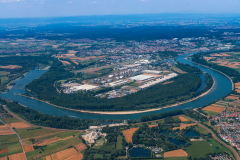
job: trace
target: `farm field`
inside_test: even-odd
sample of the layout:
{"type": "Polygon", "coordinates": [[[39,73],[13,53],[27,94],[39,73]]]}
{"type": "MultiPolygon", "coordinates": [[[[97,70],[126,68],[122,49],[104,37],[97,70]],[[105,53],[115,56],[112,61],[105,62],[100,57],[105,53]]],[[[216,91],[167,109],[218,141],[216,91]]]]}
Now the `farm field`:
{"type": "Polygon", "coordinates": [[[77,150],[79,152],[80,152],[87,148],[85,144],[81,142],[81,143],[78,144],[74,146],[77,150]]]}
{"type": "MultiPolygon", "coordinates": [[[[164,160],[188,160],[188,157],[166,157],[168,158],[164,158],[164,160]]],[[[160,159],[159,158],[159,160],[160,160],[160,159]]]]}
{"type": "Polygon", "coordinates": [[[210,116],[215,116],[219,114],[218,112],[209,111],[205,110],[203,110],[203,112],[210,116]]]}
{"type": "Polygon", "coordinates": [[[206,130],[198,126],[195,126],[195,129],[199,132],[204,134],[208,134],[209,132],[206,130]]]}
{"type": "Polygon", "coordinates": [[[77,154],[77,152],[74,148],[71,148],[64,150],[47,156],[46,155],[46,159],[51,159],[49,158],[50,156],[52,160],[63,160],[72,156],[73,155],[77,154]]]}
{"type": "Polygon", "coordinates": [[[116,147],[117,149],[121,149],[122,145],[121,147],[122,139],[123,137],[120,135],[118,135],[117,140],[116,147]]]}
{"type": "Polygon", "coordinates": [[[5,118],[2,118],[2,120],[6,123],[13,123],[20,122],[17,118],[13,117],[9,117],[5,118]]]}
{"type": "Polygon", "coordinates": [[[12,128],[18,129],[27,128],[31,127],[31,125],[29,125],[23,122],[18,122],[14,123],[9,123],[8,125],[12,128]]]}
{"type": "Polygon", "coordinates": [[[122,132],[125,137],[127,143],[128,141],[128,143],[131,142],[132,144],[132,137],[136,130],[138,130],[138,128],[129,128],[131,129],[123,130],[122,132]]]}
{"type": "Polygon", "coordinates": [[[167,152],[164,153],[164,158],[169,157],[185,157],[189,155],[183,150],[181,149],[177,149],[179,150],[175,150],[167,152]]]}
{"type": "Polygon", "coordinates": [[[26,160],[24,153],[18,153],[16,154],[15,154],[8,156],[8,159],[11,160],[26,160]]]}
{"type": "Polygon", "coordinates": [[[0,71],[0,76],[5,76],[9,74],[10,74],[10,72],[2,71],[0,71]]]}
{"type": "Polygon", "coordinates": [[[218,107],[212,106],[208,106],[202,109],[203,110],[215,112],[222,113],[223,112],[225,108],[218,107]]]}
{"type": "Polygon", "coordinates": [[[156,127],[159,125],[157,124],[155,125],[150,125],[147,127],[151,128],[156,127]]]}
{"type": "Polygon", "coordinates": [[[186,149],[188,154],[190,154],[192,158],[205,158],[206,156],[206,154],[213,153],[213,150],[209,143],[206,141],[192,141],[192,145],[188,146],[186,149]]]}
{"type": "Polygon", "coordinates": [[[82,142],[80,138],[76,137],[69,139],[68,140],[59,142],[48,146],[37,149],[33,151],[27,152],[26,155],[28,159],[29,160],[31,160],[37,157],[40,158],[46,157],[47,156],[61,151],[69,148],[70,147],[74,146],[82,142]],[[42,153],[39,153],[40,152],[42,153]]]}
{"type": "Polygon", "coordinates": [[[29,129],[21,130],[17,130],[17,132],[20,136],[22,140],[33,138],[36,138],[46,136],[57,133],[61,132],[63,131],[55,130],[50,130],[42,128],[34,128],[36,129],[27,130],[29,129]]]}
{"type": "Polygon", "coordinates": [[[1,157],[7,156],[13,154],[19,153],[22,152],[22,148],[20,143],[16,134],[11,134],[13,135],[6,135],[0,136],[0,143],[1,141],[0,149],[2,150],[6,149],[9,151],[7,152],[1,153],[0,156],[1,157]]]}
{"type": "Polygon", "coordinates": [[[190,120],[182,116],[177,117],[182,121],[180,122],[185,122],[190,120]]]}
{"type": "Polygon", "coordinates": [[[31,146],[23,144],[23,148],[25,152],[33,151],[34,150],[33,146],[31,146]]]}
{"type": "Polygon", "coordinates": [[[8,156],[9,160],[26,160],[25,157],[24,153],[17,153],[19,154],[15,154],[8,156]]]}
{"type": "Polygon", "coordinates": [[[174,127],[173,130],[180,129],[180,130],[185,129],[190,126],[193,126],[197,124],[195,123],[187,124],[183,124],[183,123],[179,126],[181,127],[174,127]]]}
{"type": "Polygon", "coordinates": [[[226,152],[230,155],[233,156],[230,150],[215,140],[216,139],[211,138],[209,143],[212,144],[212,147],[214,151],[214,153],[222,153],[226,152]]]}

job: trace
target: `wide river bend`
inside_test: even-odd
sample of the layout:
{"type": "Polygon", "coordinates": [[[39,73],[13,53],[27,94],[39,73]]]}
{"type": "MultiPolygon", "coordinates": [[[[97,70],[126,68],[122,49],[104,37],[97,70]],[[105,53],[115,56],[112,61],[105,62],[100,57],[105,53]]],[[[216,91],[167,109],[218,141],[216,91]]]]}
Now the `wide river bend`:
{"type": "Polygon", "coordinates": [[[0,93],[0,97],[14,101],[17,101],[22,104],[28,107],[41,112],[44,113],[57,116],[64,116],[73,117],[81,119],[131,119],[131,120],[140,118],[141,116],[146,115],[161,113],[175,110],[182,109],[196,108],[201,107],[205,105],[220,99],[230,93],[232,89],[232,84],[230,80],[224,75],[219,72],[213,70],[202,66],[197,65],[188,61],[187,58],[190,55],[195,53],[190,53],[188,54],[181,55],[176,58],[177,62],[178,61],[185,64],[189,64],[195,66],[199,68],[203,71],[211,75],[215,82],[213,88],[210,92],[203,96],[195,100],[179,105],[172,107],[162,109],[155,111],[140,113],[135,114],[119,115],[100,114],[84,113],[72,111],[64,109],[57,108],[53,106],[40,101],[25,97],[17,95],[15,93],[24,93],[23,88],[34,79],[36,79],[46,72],[46,70],[38,70],[37,68],[26,74],[24,78],[16,80],[16,83],[12,89],[8,92],[1,94],[0,93]]]}

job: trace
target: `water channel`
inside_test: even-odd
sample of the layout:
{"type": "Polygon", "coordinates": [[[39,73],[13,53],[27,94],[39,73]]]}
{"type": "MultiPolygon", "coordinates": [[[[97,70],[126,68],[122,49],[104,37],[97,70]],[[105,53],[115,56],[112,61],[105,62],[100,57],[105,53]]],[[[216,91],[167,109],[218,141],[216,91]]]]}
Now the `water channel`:
{"type": "Polygon", "coordinates": [[[1,94],[0,95],[1,98],[9,99],[10,100],[17,101],[22,104],[28,107],[39,111],[48,114],[58,116],[65,116],[83,119],[137,119],[144,115],[156,114],[175,110],[182,109],[197,108],[205,105],[215,101],[216,100],[220,99],[230,93],[232,89],[232,85],[230,80],[224,75],[218,72],[208,68],[201,66],[196,65],[188,61],[187,58],[189,55],[194,53],[190,53],[188,54],[181,55],[176,58],[177,62],[178,61],[185,64],[189,64],[195,66],[199,68],[203,71],[211,75],[215,82],[213,89],[207,94],[203,96],[198,99],[176,106],[149,112],[135,114],[121,115],[106,115],[76,112],[63,109],[57,108],[51,105],[29,98],[17,95],[15,93],[24,93],[24,86],[31,82],[34,79],[36,79],[46,72],[46,70],[39,70],[36,68],[30,72],[23,78],[15,81],[15,86],[8,92],[1,94]]]}

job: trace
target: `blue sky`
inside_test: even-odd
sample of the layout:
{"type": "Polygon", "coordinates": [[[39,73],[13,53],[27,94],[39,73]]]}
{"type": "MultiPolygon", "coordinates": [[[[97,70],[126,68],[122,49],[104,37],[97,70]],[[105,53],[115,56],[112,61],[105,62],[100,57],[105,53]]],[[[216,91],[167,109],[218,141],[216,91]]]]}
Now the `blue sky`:
{"type": "Polygon", "coordinates": [[[240,13],[240,0],[0,0],[0,18],[25,17],[46,17],[67,16],[90,15],[105,15],[128,14],[142,14],[149,13],[153,14],[158,13],[240,13]]]}

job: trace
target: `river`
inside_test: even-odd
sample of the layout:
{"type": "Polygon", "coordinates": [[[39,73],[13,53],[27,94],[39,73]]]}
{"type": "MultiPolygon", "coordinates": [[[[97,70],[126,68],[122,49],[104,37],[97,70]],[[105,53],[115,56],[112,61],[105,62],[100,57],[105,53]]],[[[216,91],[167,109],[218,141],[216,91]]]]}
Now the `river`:
{"type": "Polygon", "coordinates": [[[46,72],[46,70],[39,70],[36,68],[28,73],[24,78],[16,80],[13,88],[8,92],[1,94],[0,95],[1,98],[9,99],[10,100],[17,101],[22,104],[28,107],[39,111],[48,114],[58,116],[65,116],[83,119],[130,119],[132,120],[137,119],[144,115],[156,114],[180,109],[198,108],[215,101],[216,100],[220,99],[230,93],[232,89],[232,85],[230,80],[224,75],[218,72],[208,68],[201,66],[196,65],[188,61],[187,58],[189,55],[194,53],[190,53],[188,54],[181,55],[176,58],[177,62],[178,61],[185,64],[189,64],[195,66],[199,68],[203,71],[211,75],[214,79],[215,83],[212,90],[207,94],[195,100],[176,106],[149,112],[135,114],[121,115],[106,115],[100,114],[84,113],[78,112],[57,108],[51,105],[29,98],[17,95],[15,93],[24,93],[25,91],[23,90],[24,86],[31,82],[34,79],[36,79],[46,72]]]}

